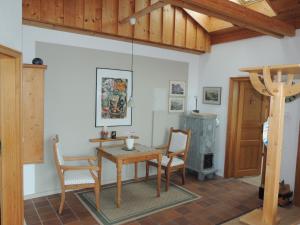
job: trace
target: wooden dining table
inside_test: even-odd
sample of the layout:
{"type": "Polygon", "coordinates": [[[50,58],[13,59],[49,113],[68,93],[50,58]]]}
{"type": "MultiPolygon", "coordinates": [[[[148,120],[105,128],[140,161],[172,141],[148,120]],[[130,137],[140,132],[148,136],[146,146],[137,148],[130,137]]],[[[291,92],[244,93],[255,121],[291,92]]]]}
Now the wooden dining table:
{"type": "MultiPolygon", "coordinates": [[[[135,144],[134,149],[130,151],[124,150],[126,145],[122,145],[102,146],[97,148],[98,164],[99,169],[98,174],[100,185],[100,196],[101,194],[101,187],[102,165],[102,158],[105,158],[115,163],[117,171],[117,181],[116,202],[116,206],[118,209],[121,205],[121,201],[122,179],[122,168],[124,164],[130,164],[134,163],[135,165],[139,162],[156,159],[158,163],[157,172],[157,192],[156,197],[160,197],[161,173],[161,168],[162,150],[156,149],[139,144],[135,144]]],[[[137,165],[135,168],[135,178],[137,178],[137,165]]]]}

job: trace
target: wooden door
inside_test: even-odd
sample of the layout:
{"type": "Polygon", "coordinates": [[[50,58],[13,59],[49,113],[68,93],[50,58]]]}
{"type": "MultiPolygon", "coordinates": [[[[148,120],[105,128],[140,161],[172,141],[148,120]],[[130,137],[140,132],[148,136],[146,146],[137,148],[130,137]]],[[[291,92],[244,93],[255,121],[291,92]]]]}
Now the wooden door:
{"type": "Polygon", "coordinates": [[[24,221],[23,192],[23,186],[22,182],[23,178],[22,163],[21,138],[21,54],[0,45],[0,138],[1,142],[0,153],[0,188],[1,224],[6,225],[22,225],[24,221]]]}
{"type": "Polygon", "coordinates": [[[263,122],[267,119],[269,110],[269,98],[266,97],[258,93],[251,85],[249,78],[236,78],[232,79],[230,99],[228,120],[227,141],[226,159],[225,168],[225,177],[232,177],[256,176],[261,174],[262,152],[263,150],[262,139],[262,130],[263,122]]]}

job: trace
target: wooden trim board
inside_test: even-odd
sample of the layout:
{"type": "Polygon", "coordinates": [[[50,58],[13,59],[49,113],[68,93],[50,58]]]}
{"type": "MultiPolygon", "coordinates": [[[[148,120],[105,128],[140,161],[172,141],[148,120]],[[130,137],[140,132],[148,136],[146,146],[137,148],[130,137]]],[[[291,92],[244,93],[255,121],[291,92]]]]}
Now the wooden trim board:
{"type": "Polygon", "coordinates": [[[0,192],[1,196],[0,200],[1,208],[1,224],[6,225],[22,225],[24,222],[23,187],[23,172],[22,135],[22,130],[21,99],[22,64],[22,57],[21,53],[0,45],[0,132],[1,144],[0,167],[0,192]]]}
{"type": "Polygon", "coordinates": [[[299,123],[299,128],[298,145],[297,162],[296,168],[295,183],[295,191],[294,202],[295,206],[296,206],[300,207],[300,125],[299,123]]]}

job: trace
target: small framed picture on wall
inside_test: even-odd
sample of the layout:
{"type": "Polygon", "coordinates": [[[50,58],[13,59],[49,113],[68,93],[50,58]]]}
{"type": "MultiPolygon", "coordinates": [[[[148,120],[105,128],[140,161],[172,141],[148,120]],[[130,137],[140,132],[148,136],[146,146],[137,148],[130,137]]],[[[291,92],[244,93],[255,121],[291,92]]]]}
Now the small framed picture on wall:
{"type": "Polygon", "coordinates": [[[221,103],[221,94],[222,88],[220,87],[203,87],[203,104],[204,104],[220,105],[221,103]]]}
{"type": "Polygon", "coordinates": [[[173,113],[174,112],[184,112],[184,105],[185,103],[184,98],[182,98],[170,97],[169,100],[169,112],[173,113]]]}
{"type": "Polygon", "coordinates": [[[185,81],[170,81],[169,88],[169,92],[170,96],[184,97],[185,95],[185,81]]]}

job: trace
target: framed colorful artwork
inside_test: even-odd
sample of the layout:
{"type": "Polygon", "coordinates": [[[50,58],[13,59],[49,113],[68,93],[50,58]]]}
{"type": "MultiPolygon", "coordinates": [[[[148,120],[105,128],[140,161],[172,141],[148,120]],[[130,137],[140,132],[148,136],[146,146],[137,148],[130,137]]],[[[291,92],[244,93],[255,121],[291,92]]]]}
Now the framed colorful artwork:
{"type": "Polygon", "coordinates": [[[132,71],[127,70],[123,70],[102,68],[96,68],[96,102],[95,125],[96,127],[105,126],[132,126],[132,108],[128,106],[128,101],[132,94],[132,71]]]}
{"type": "Polygon", "coordinates": [[[170,96],[174,96],[181,97],[185,96],[185,81],[170,81],[169,88],[169,92],[170,96]]]}

